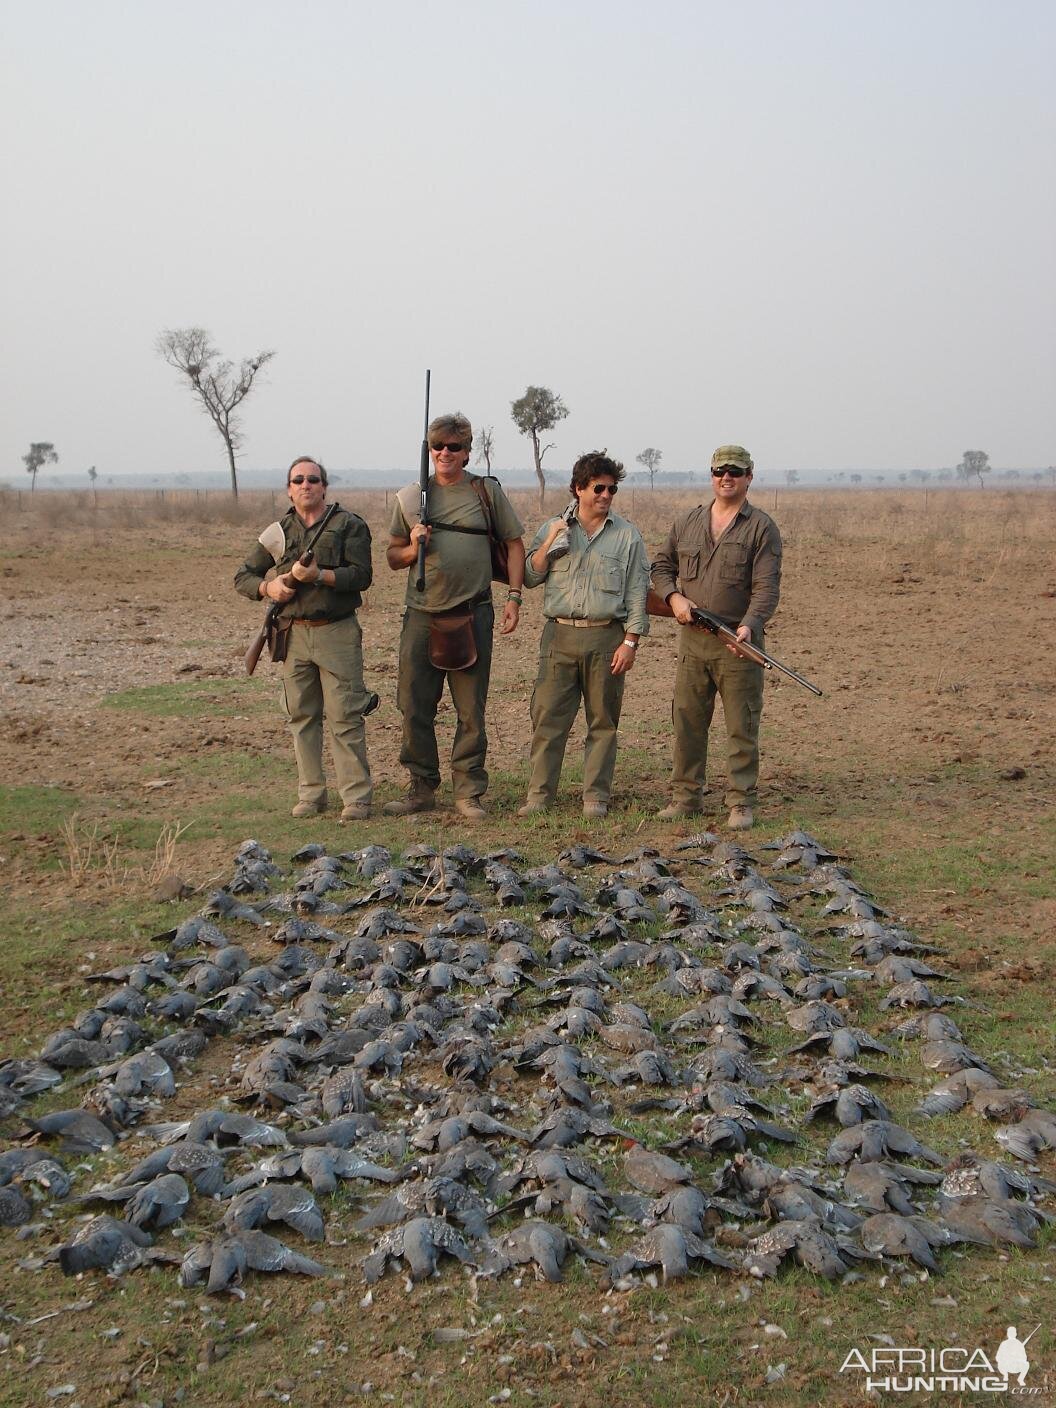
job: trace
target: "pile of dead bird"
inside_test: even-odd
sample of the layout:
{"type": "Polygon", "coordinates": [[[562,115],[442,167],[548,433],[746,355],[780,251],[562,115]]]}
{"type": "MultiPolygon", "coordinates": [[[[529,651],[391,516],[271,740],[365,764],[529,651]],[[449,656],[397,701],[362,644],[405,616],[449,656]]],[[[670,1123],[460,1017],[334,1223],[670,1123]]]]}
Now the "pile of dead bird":
{"type": "Polygon", "coordinates": [[[183,1285],[237,1292],[250,1271],[347,1275],[351,1256],[368,1284],[399,1268],[417,1283],[454,1257],[475,1277],[525,1268],[553,1283],[573,1256],[599,1266],[602,1285],[619,1289],[711,1269],[770,1278],[789,1260],[825,1277],[859,1279],[866,1263],[940,1272],[944,1247],[1034,1248],[1054,1184],[1040,1177],[1035,1158],[1056,1146],[1056,1119],[1015,1082],[1020,1074],[972,1049],[947,1009],[970,1011],[968,999],[950,994],[939,951],[896,923],[812,837],[798,831],[769,844],[770,863],[710,833],[616,859],[580,845],[533,870],[517,852],[412,846],[398,861],[380,845],[331,856],[320,844],[301,849],[285,875],[257,841],[240,846],[229,883],[138,960],[89,977],[106,996],[46,1040],[38,1057],[0,1063],[0,1114],[12,1136],[0,1157],[0,1222],[44,1254],[22,1258],[22,1269],[119,1274],[160,1261],[176,1265],[183,1285]],[[209,1107],[166,1121],[165,1101],[186,1102],[206,1047],[231,1055],[209,1107]],[[911,1087],[900,1070],[910,1048],[938,1081],[900,1125],[883,1099],[911,1087]],[[326,1236],[337,1190],[357,1200],[356,1240],[326,1236]],[[961,1111],[977,1116],[979,1152],[943,1133],[943,1119],[961,1111]],[[68,1107],[34,1115],[32,1100],[62,1090],[68,1107]],[[211,1231],[184,1251],[188,1209],[211,1231]]]}

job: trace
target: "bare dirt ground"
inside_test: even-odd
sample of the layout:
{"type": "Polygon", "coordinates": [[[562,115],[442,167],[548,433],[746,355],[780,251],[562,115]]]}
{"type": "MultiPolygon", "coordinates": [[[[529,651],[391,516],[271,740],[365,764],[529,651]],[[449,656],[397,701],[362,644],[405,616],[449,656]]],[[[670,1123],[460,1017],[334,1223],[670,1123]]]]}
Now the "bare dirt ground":
{"type": "MultiPolygon", "coordinates": [[[[760,839],[801,823],[853,860],[856,875],[928,938],[941,937],[964,990],[979,998],[988,1041],[1037,1058],[1033,1089],[1051,1101],[1056,825],[1056,710],[1050,661],[1056,657],[1056,495],[1044,492],[794,492],[761,489],[753,497],[777,518],[786,542],[783,599],[767,647],[823,687],[821,700],[782,680],[766,685],[760,839]]],[[[200,887],[228,869],[235,826],[290,854],[295,777],[271,666],[247,684],[241,658],[260,616],[230,585],[246,547],[282,504],[271,496],[246,496],[236,509],[218,496],[60,497],[7,496],[0,645],[0,775],[6,808],[0,834],[6,931],[22,957],[0,977],[8,1051],[40,1045],[52,1007],[84,1006],[83,971],[140,952],[157,914],[140,874],[119,924],[113,874],[73,875],[55,797],[113,834],[154,836],[163,824],[194,823],[176,853],[181,873],[200,887]]],[[[877,1327],[864,1308],[799,1272],[769,1288],[750,1315],[713,1309],[709,1282],[645,1294],[610,1318],[583,1275],[550,1289],[514,1335],[504,1291],[487,1306],[467,1305],[448,1280],[422,1291],[411,1318],[399,1285],[379,1287],[366,1358],[335,1380],[314,1381],[316,1348],[339,1318],[354,1355],[365,1353],[355,1287],[330,1296],[325,1326],[315,1285],[257,1289],[243,1307],[199,1308],[196,1299],[152,1289],[143,1319],[131,1303],[136,1287],[57,1282],[43,1274],[12,1279],[19,1329],[0,1330],[0,1352],[17,1371],[0,1390],[0,1403],[38,1401],[50,1387],[89,1378],[97,1402],[161,1402],[160,1383],[195,1383],[185,1401],[361,1402],[363,1380],[388,1402],[483,1401],[509,1387],[514,1402],[593,1403],[603,1373],[611,1403],[681,1401],[685,1382],[726,1384],[726,1402],[847,1402],[831,1379],[830,1326],[848,1310],[855,1325],[877,1327]],[[443,1345],[428,1334],[466,1319],[473,1339],[443,1345]],[[776,1389],[763,1382],[768,1359],[788,1361],[788,1375],[776,1389]],[[787,1326],[789,1341],[763,1343],[762,1315],[787,1326]]],[[[529,593],[519,633],[497,643],[490,712],[493,817],[470,835],[441,812],[426,837],[388,823],[387,844],[438,839],[521,846],[539,860],[577,837],[613,847],[669,842],[682,830],[654,819],[665,798],[675,626],[657,621],[627,684],[614,813],[588,834],[570,781],[566,805],[540,829],[516,821],[528,749],[528,709],[541,619],[538,596],[529,593]]],[[[362,612],[367,676],[383,699],[368,728],[379,802],[401,789],[394,671],[404,579],[384,566],[386,495],[338,488],[337,498],[365,515],[374,533],[376,581],[362,612]]],[[[926,1343],[938,1342],[951,1313],[959,1326],[1002,1324],[1015,1287],[1031,1323],[1055,1306],[1044,1264],[1024,1278],[996,1254],[980,1272],[881,1301],[884,1330],[911,1323],[926,1343]]],[[[627,488],[617,506],[640,526],[652,553],[687,499],[627,488]]],[[[723,820],[721,717],[713,734],[713,820],[723,820]]],[[[178,1098],[193,1104],[217,1074],[206,1065],[178,1098]]],[[[513,495],[530,532],[541,518],[532,494],[513,495]]],[[[338,833],[343,846],[362,845],[375,833],[373,822],[338,833]]]]}

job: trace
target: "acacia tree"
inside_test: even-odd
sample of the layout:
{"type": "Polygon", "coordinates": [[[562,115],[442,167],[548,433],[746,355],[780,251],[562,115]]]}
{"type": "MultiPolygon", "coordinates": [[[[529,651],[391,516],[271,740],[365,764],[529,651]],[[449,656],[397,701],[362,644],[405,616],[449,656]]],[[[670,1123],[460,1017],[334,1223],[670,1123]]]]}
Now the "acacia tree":
{"type": "Polygon", "coordinates": [[[540,436],[551,430],[559,421],[570,414],[561,397],[544,387],[529,386],[523,396],[512,403],[512,418],[519,432],[531,439],[536,473],[539,484],[539,506],[543,506],[545,491],[545,478],[542,465],[543,456],[553,445],[540,445],[540,436]]]}
{"type": "Polygon", "coordinates": [[[31,493],[35,488],[36,475],[45,463],[58,463],[59,457],[52,442],[32,442],[28,453],[22,457],[26,470],[31,476],[31,493]]]}
{"type": "Polygon", "coordinates": [[[230,470],[232,494],[237,499],[238,491],[235,455],[242,442],[241,419],[235,412],[248,395],[258,372],[276,354],[270,350],[262,351],[250,358],[243,359],[237,369],[232,361],[220,359],[217,349],[211,345],[209,334],[201,327],[163,330],[156,343],[156,352],[186,379],[188,386],[216,427],[226,448],[230,470]]]}
{"type": "Polygon", "coordinates": [[[651,447],[645,449],[636,456],[636,461],[643,465],[649,477],[650,489],[654,488],[654,480],[662,458],[662,451],[651,447]]]}
{"type": "Polygon", "coordinates": [[[785,476],[787,484],[791,487],[799,483],[799,475],[796,469],[785,470],[785,476]]]}
{"type": "Polygon", "coordinates": [[[974,477],[979,479],[980,487],[984,487],[983,476],[991,471],[988,452],[977,450],[965,450],[961,462],[957,467],[956,471],[959,477],[967,481],[974,477]]]}
{"type": "Polygon", "coordinates": [[[486,470],[486,474],[490,476],[492,472],[493,440],[494,436],[493,427],[487,426],[482,428],[478,434],[476,445],[478,450],[476,461],[478,465],[484,463],[486,470]]]}

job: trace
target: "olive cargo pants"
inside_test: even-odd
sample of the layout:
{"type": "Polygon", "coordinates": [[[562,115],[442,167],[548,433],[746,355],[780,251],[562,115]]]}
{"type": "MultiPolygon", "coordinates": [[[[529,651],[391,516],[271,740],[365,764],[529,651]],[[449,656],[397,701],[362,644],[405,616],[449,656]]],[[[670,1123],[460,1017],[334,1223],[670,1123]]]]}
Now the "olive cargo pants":
{"type": "Polygon", "coordinates": [[[709,731],[717,695],[721,698],[726,727],[729,783],[725,799],[728,806],[755,806],[759,763],[759,729],[763,698],[763,667],[737,657],[711,634],[698,628],[682,627],[679,632],[677,668],[672,709],[674,740],[671,800],[698,808],[705,780],[709,731]]]}
{"type": "Polygon", "coordinates": [[[478,659],[469,669],[446,672],[435,668],[428,657],[429,613],[409,608],[405,611],[400,639],[397,702],[404,722],[399,762],[435,792],[441,781],[435,726],[436,714],[446,680],[458,716],[451,757],[452,790],[455,800],[484,796],[487,788],[485,715],[491,667],[494,623],[494,609],[490,600],[475,606],[472,612],[478,659]]]}
{"type": "Polygon", "coordinates": [[[327,720],[333,749],[337,787],[343,805],[371,802],[372,784],[367,755],[363,712],[369,698],[363,682],[362,632],[355,614],[336,622],[309,626],[295,623],[291,625],[287,658],[283,666],[284,699],[293,741],[298,774],[298,800],[316,803],[326,795],[323,767],[323,716],[327,720]]]}
{"type": "Polygon", "coordinates": [[[617,730],[621,712],[625,676],[613,676],[610,669],[613,654],[625,635],[622,622],[579,628],[560,625],[548,619],[541,636],[539,667],[530,707],[533,734],[530,755],[531,772],[527,798],[530,803],[554,804],[568,736],[582,700],[587,730],[584,746],[583,801],[609,802],[617,752],[617,730]]]}

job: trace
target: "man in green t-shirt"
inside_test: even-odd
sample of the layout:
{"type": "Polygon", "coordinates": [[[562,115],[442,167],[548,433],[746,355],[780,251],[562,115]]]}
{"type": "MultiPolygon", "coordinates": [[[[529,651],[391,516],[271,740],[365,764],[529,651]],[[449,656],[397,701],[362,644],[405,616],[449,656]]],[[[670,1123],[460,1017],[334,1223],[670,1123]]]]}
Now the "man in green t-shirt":
{"type": "Polygon", "coordinates": [[[485,816],[482,798],[487,788],[485,712],[491,664],[494,615],[491,597],[492,565],[486,518],[477,484],[487,496],[496,535],[508,548],[509,589],[500,624],[501,634],[512,634],[518,623],[524,572],[523,526],[497,480],[467,474],[473,436],[472,424],[460,412],[436,417],[427,428],[433,472],[428,485],[428,525],[419,522],[420,485],[413,483],[400,490],[393,507],[386,561],[393,570],[406,569],[408,577],[400,645],[397,701],[404,722],[400,760],[411,776],[405,798],[385,805],[387,815],[410,815],[433,809],[440,778],[435,717],[446,679],[458,718],[451,758],[452,785],[456,810],[470,820],[485,816]],[[466,668],[437,666],[430,657],[430,636],[437,623],[449,624],[463,614],[469,616],[476,659],[466,668]],[[416,569],[419,541],[426,543],[424,591],[416,590],[416,569]]]}

